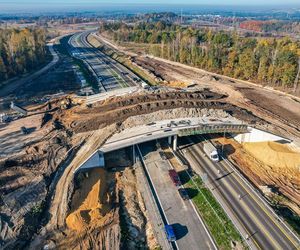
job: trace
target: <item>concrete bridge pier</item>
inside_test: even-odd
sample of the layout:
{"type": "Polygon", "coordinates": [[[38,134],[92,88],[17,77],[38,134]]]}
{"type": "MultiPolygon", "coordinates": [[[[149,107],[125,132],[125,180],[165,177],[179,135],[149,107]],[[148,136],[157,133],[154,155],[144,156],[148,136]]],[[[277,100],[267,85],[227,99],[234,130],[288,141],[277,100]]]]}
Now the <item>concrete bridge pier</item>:
{"type": "Polygon", "coordinates": [[[169,136],[168,139],[168,144],[171,145],[172,143],[172,136],[169,136]]]}
{"type": "Polygon", "coordinates": [[[136,156],[135,149],[135,145],[133,145],[132,148],[132,152],[133,166],[136,162],[136,156]]]}
{"type": "Polygon", "coordinates": [[[177,149],[177,142],[178,136],[176,135],[174,135],[173,144],[173,151],[176,151],[177,149]]]}

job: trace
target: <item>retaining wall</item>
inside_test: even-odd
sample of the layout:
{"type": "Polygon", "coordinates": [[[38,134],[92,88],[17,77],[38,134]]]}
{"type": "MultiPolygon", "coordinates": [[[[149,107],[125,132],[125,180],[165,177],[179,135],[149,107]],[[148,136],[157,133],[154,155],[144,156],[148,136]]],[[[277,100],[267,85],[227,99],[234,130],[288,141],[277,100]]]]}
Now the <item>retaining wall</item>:
{"type": "Polygon", "coordinates": [[[254,142],[273,141],[277,142],[288,143],[292,141],[288,139],[265,131],[250,127],[248,127],[248,128],[250,132],[248,133],[241,134],[237,134],[233,135],[233,138],[240,143],[247,142],[254,142]]]}

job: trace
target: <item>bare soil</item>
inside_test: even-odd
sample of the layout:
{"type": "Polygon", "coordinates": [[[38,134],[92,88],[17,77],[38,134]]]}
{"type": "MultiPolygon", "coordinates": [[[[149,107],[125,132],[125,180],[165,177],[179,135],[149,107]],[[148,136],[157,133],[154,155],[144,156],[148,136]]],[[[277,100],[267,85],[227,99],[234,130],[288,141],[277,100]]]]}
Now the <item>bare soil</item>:
{"type": "Polygon", "coordinates": [[[245,110],[225,102],[224,97],[209,91],[183,92],[176,92],[147,93],[142,95],[127,96],[116,100],[112,100],[109,104],[105,104],[99,107],[96,106],[91,108],[81,109],[72,113],[71,116],[76,117],[75,121],[64,126],[70,127],[77,133],[85,132],[105,127],[113,123],[120,123],[129,117],[151,113],[157,111],[178,108],[182,107],[185,108],[212,109],[222,110],[235,117],[248,122],[251,124],[258,124],[256,125],[264,124],[263,120],[256,117],[245,110]]]}
{"type": "Polygon", "coordinates": [[[145,249],[149,247],[151,249],[155,249],[155,247],[158,247],[157,240],[154,235],[152,223],[156,223],[149,220],[142,195],[138,188],[138,181],[136,175],[136,171],[141,171],[141,168],[138,169],[134,168],[127,168],[123,171],[118,173],[117,178],[119,193],[120,196],[121,212],[120,218],[122,223],[121,224],[122,234],[123,238],[121,248],[124,249],[145,249]]]}
{"type": "MultiPolygon", "coordinates": [[[[136,64],[172,85],[197,82],[198,90],[187,92],[167,89],[115,98],[95,105],[89,108],[74,102],[68,110],[62,109],[61,102],[70,102],[64,99],[53,100],[50,105],[33,106],[29,117],[20,119],[4,125],[0,129],[1,156],[0,161],[0,248],[25,248],[38,249],[47,246],[62,249],[88,249],[95,248],[118,249],[122,243],[121,232],[125,229],[128,236],[128,247],[132,249],[142,246],[150,245],[155,246],[151,224],[144,209],[143,201],[136,184],[135,168],[129,168],[120,173],[107,175],[112,184],[104,184],[103,179],[92,178],[87,180],[82,177],[83,193],[78,192],[74,173],[80,165],[85,160],[113,134],[125,127],[137,122],[159,119],[163,117],[174,118],[187,114],[200,114],[203,110],[233,116],[254,126],[272,131],[296,140],[300,138],[299,124],[300,118],[300,102],[296,98],[262,88],[253,84],[217,75],[197,69],[159,59],[135,55],[132,59],[136,64]],[[25,124],[33,130],[27,135],[21,134],[19,128],[25,124]],[[77,219],[66,224],[66,218],[74,212],[77,219]],[[80,230],[75,230],[80,221],[80,230]],[[138,241],[134,242],[137,234],[138,241]],[[119,221],[124,217],[126,221],[119,221]]],[[[235,151],[230,155],[248,178],[258,185],[270,184],[276,185],[282,193],[292,201],[289,206],[295,205],[299,197],[297,175],[293,172],[284,172],[261,163],[240,146],[234,145],[235,151]]],[[[124,161],[120,166],[129,166],[124,161]]]]}
{"type": "Polygon", "coordinates": [[[112,209],[112,205],[114,193],[113,194],[114,179],[114,175],[110,173],[103,169],[98,169],[96,168],[89,171],[80,174],[79,182],[79,186],[76,190],[72,198],[72,200],[70,212],[66,219],[66,223],[68,228],[76,231],[81,232],[92,225],[95,226],[102,225],[104,219],[107,213],[112,209]]]}

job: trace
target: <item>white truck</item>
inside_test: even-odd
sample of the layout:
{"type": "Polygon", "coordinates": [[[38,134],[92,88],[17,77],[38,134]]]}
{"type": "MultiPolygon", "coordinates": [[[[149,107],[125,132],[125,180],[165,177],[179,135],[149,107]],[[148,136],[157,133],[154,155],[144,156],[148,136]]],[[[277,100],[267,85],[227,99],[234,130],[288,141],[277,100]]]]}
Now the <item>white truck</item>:
{"type": "Polygon", "coordinates": [[[203,148],[204,150],[204,151],[207,155],[212,161],[217,162],[220,160],[219,157],[218,151],[217,150],[210,142],[206,141],[205,140],[203,148]]]}

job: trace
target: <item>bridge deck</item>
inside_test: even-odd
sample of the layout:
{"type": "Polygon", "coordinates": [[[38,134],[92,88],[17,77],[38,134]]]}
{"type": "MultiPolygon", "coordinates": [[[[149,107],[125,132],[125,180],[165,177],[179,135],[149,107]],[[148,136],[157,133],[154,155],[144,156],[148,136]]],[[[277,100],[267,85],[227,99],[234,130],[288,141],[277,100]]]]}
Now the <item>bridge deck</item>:
{"type": "Polygon", "coordinates": [[[170,120],[165,120],[135,127],[124,130],[112,136],[99,150],[104,153],[127,147],[132,145],[137,144],[144,142],[176,135],[181,136],[185,136],[197,134],[229,132],[227,133],[244,133],[248,132],[248,126],[237,120],[232,118],[213,119],[208,117],[204,118],[182,118],[170,120]]]}

